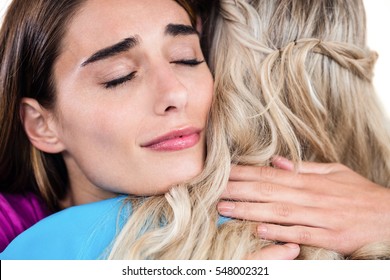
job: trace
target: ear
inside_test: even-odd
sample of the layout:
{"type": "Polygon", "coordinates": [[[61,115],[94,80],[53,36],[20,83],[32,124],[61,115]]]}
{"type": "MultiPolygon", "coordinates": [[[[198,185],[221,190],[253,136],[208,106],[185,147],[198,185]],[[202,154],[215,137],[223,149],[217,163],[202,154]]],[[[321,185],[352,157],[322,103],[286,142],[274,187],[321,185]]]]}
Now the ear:
{"type": "Polygon", "coordinates": [[[33,146],[40,150],[44,152],[51,153],[58,153],[64,151],[64,146],[58,137],[56,128],[57,128],[53,118],[52,113],[43,108],[38,102],[37,100],[30,98],[23,98],[21,103],[20,110],[20,114],[23,125],[26,133],[29,139],[33,146]]]}

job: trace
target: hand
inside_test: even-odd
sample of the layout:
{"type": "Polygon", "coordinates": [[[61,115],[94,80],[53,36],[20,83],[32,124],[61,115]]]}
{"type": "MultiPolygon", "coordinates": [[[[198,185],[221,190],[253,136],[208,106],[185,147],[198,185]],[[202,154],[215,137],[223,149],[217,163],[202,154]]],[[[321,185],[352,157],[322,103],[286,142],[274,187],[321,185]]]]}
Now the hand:
{"type": "Polygon", "coordinates": [[[300,252],[300,248],[299,245],[291,243],[285,243],[287,244],[279,245],[269,245],[259,250],[248,256],[247,260],[293,260],[298,256],[300,252]]]}
{"type": "Polygon", "coordinates": [[[233,201],[221,201],[218,205],[218,210],[221,215],[260,222],[257,230],[260,237],[266,239],[321,247],[347,255],[369,243],[390,240],[390,190],[373,183],[341,164],[302,163],[298,168],[298,172],[293,172],[293,163],[283,158],[276,158],[272,164],[280,169],[268,167],[233,166],[228,186],[222,198],[233,201]]]}

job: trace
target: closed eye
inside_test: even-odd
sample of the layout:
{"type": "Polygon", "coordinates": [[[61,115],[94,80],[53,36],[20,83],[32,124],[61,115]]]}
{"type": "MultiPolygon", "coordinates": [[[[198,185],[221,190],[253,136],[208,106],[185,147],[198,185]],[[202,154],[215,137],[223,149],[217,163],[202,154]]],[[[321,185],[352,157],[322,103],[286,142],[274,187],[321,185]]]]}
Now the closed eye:
{"type": "Polygon", "coordinates": [[[192,67],[196,66],[205,62],[204,60],[190,59],[183,59],[185,60],[180,60],[172,61],[171,64],[176,64],[188,66],[192,67]]]}
{"type": "Polygon", "coordinates": [[[132,80],[136,75],[137,72],[133,72],[125,76],[103,83],[101,84],[107,89],[111,89],[123,84],[127,82],[132,80]]]}

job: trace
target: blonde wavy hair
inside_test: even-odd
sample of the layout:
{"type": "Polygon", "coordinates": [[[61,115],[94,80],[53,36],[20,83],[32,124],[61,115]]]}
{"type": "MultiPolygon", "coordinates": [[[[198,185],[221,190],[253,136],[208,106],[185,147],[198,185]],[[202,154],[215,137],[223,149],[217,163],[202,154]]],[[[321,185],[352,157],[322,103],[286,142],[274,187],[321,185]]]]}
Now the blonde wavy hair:
{"type": "MultiPolygon", "coordinates": [[[[268,243],[254,236],[254,222],[231,220],[218,227],[216,205],[228,181],[231,163],[247,165],[269,165],[273,155],[284,155],[298,163],[302,160],[343,163],[367,178],[384,186],[390,186],[390,151],[388,146],[390,135],[371,82],[373,68],[377,55],[365,46],[365,16],[362,2],[354,0],[281,0],[269,1],[221,0],[205,32],[211,41],[210,64],[215,76],[215,96],[208,129],[208,151],[204,172],[192,181],[172,188],[170,192],[162,196],[143,198],[130,198],[134,211],[110,249],[109,259],[242,259],[268,243]]],[[[319,248],[303,246],[300,257],[304,259],[373,259],[390,257],[390,247],[385,243],[366,246],[348,257],[319,248]]]]}
{"type": "MultiPolygon", "coordinates": [[[[373,69],[378,54],[369,50],[366,44],[365,13],[362,0],[277,0],[273,1],[257,0],[221,0],[215,23],[208,32],[213,35],[210,57],[211,67],[215,74],[218,103],[228,105],[229,109],[222,117],[227,119],[227,135],[231,149],[233,163],[244,164],[256,164],[267,164],[257,153],[263,154],[264,147],[268,148],[271,154],[283,155],[298,163],[302,160],[342,163],[369,179],[386,187],[390,187],[390,135],[388,125],[372,84],[373,69]]],[[[321,249],[302,247],[300,258],[339,258],[362,259],[390,258],[390,248],[388,243],[368,245],[349,256],[343,256],[321,249]]]]}

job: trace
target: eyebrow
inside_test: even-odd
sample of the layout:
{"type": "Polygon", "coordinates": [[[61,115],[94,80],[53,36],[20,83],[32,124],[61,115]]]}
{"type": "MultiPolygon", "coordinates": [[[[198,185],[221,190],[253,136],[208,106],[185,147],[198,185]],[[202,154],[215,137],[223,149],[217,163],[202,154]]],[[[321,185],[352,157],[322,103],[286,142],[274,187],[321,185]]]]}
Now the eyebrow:
{"type": "Polygon", "coordinates": [[[137,37],[128,37],[130,38],[125,38],[125,39],[118,43],[100,50],[95,53],[91,56],[85,61],[82,64],[83,67],[91,63],[108,58],[127,51],[133,48],[139,44],[139,41],[137,37]]]}
{"type": "Polygon", "coordinates": [[[190,25],[178,24],[168,24],[165,30],[164,34],[166,35],[175,36],[173,37],[179,36],[194,35],[198,35],[199,37],[199,34],[195,28],[190,25]]]}
{"type": "MultiPolygon", "coordinates": [[[[120,42],[108,47],[102,49],[98,51],[91,56],[87,59],[81,64],[82,67],[86,66],[97,61],[106,59],[127,51],[135,47],[141,43],[136,35],[132,37],[126,38],[120,42]]],[[[178,24],[168,24],[165,29],[164,34],[175,37],[178,36],[199,35],[196,29],[190,25],[178,24]]]]}

